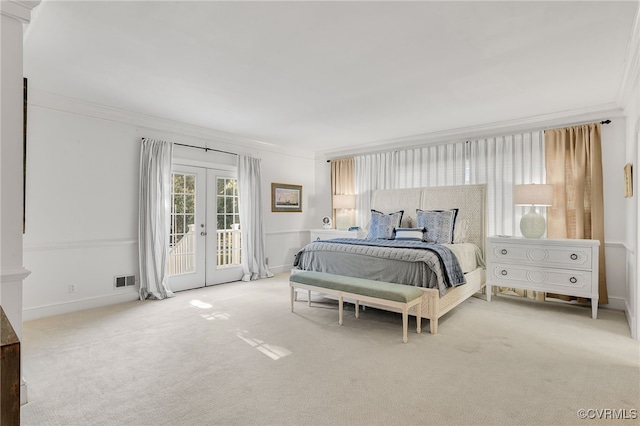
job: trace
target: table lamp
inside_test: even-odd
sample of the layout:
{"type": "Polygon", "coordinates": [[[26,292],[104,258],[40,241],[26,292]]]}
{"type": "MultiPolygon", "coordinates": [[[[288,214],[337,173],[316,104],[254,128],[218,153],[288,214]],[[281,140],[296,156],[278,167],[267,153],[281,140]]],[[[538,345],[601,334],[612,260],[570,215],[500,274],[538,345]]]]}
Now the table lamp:
{"type": "Polygon", "coordinates": [[[524,237],[529,238],[540,238],[544,235],[546,228],[545,218],[536,211],[536,206],[551,206],[553,203],[553,185],[545,184],[523,184],[521,185],[516,185],[514,189],[514,204],[531,206],[530,211],[521,217],[520,225],[520,229],[524,237]]]}
{"type": "Polygon", "coordinates": [[[344,194],[340,195],[333,195],[333,208],[341,211],[336,214],[336,229],[343,230],[348,229],[351,225],[351,216],[347,210],[355,208],[355,195],[351,194],[347,195],[344,194]]]}

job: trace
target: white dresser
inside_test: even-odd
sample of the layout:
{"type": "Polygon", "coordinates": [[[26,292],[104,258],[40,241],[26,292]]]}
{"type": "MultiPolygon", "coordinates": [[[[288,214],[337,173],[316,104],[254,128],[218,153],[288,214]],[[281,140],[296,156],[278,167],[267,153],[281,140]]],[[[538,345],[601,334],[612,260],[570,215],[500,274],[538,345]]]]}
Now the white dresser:
{"type": "Polygon", "coordinates": [[[338,238],[366,238],[367,232],[362,230],[354,231],[331,229],[311,229],[310,232],[310,241],[323,240],[338,238]]]}
{"type": "Polygon", "coordinates": [[[599,241],[578,239],[534,239],[492,236],[487,239],[487,277],[486,281],[487,301],[491,300],[492,286],[498,286],[532,290],[588,298],[592,300],[592,318],[597,319],[598,297],[598,261],[599,241]]]}

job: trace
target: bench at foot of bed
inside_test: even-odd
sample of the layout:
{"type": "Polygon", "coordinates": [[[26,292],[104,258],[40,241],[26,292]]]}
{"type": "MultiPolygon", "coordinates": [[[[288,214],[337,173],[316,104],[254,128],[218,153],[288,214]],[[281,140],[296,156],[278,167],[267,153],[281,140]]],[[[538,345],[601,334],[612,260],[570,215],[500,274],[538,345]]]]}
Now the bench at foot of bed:
{"type": "Polygon", "coordinates": [[[343,298],[355,299],[355,317],[359,318],[359,302],[366,302],[374,304],[378,307],[396,309],[401,310],[403,322],[403,342],[407,343],[408,310],[416,305],[417,333],[421,333],[421,304],[423,292],[415,287],[366,279],[309,271],[305,271],[290,275],[291,312],[294,311],[295,288],[299,288],[337,296],[339,300],[339,324],[343,325],[343,298]]]}

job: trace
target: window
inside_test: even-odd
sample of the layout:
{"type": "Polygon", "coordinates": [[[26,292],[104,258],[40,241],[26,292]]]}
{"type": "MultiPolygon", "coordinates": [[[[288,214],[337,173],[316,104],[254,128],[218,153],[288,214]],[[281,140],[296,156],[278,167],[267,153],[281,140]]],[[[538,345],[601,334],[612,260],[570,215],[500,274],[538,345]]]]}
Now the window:
{"type": "Polygon", "coordinates": [[[169,251],[169,260],[168,271],[170,275],[182,274],[195,271],[195,237],[195,176],[183,173],[172,173],[172,193],[169,251]]]}
{"type": "Polygon", "coordinates": [[[233,266],[241,265],[241,251],[240,230],[237,179],[225,177],[218,177],[216,181],[217,231],[217,263],[218,267],[233,266]]]}

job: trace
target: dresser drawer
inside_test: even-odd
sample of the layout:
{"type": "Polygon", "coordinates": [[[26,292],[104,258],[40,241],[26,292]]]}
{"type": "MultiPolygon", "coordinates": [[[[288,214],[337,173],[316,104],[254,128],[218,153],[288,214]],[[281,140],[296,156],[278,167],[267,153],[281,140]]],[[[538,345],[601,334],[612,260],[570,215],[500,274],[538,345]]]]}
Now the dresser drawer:
{"type": "Polygon", "coordinates": [[[573,247],[569,246],[559,247],[525,246],[516,244],[502,243],[498,243],[492,246],[489,255],[494,262],[515,262],[519,264],[528,265],[543,264],[550,267],[565,267],[575,269],[584,269],[588,270],[592,269],[592,250],[584,247],[573,247]]]}
{"type": "Polygon", "coordinates": [[[493,263],[489,272],[492,284],[498,286],[524,288],[570,295],[591,297],[592,293],[592,271],[543,268],[528,267],[504,263],[493,263]]]}

